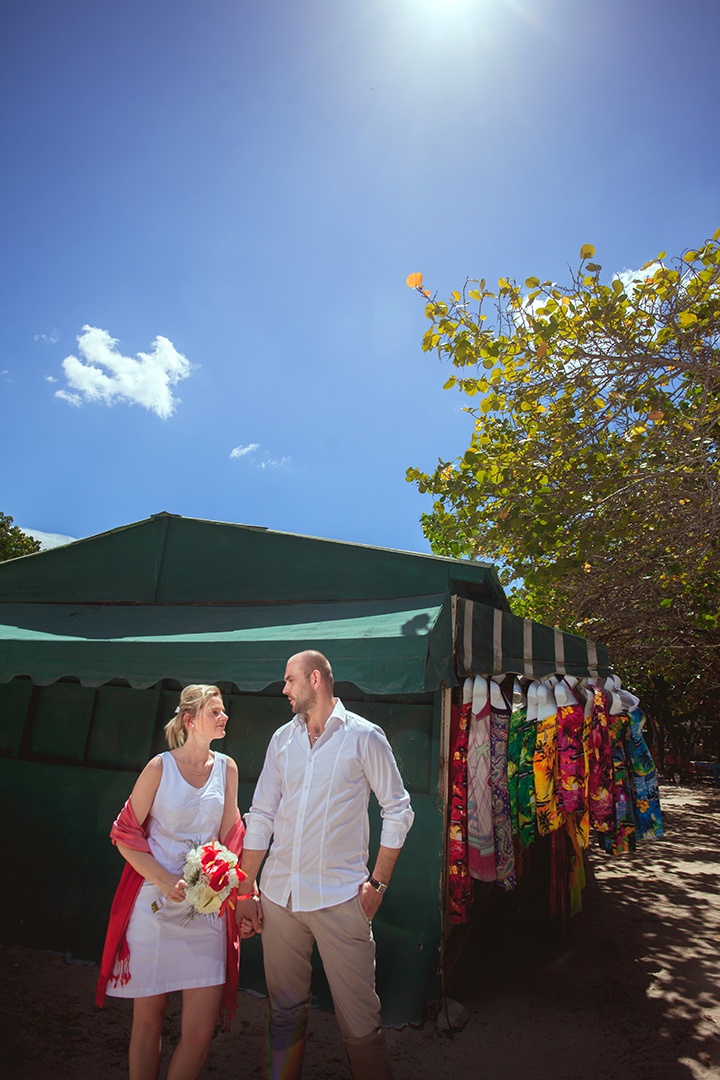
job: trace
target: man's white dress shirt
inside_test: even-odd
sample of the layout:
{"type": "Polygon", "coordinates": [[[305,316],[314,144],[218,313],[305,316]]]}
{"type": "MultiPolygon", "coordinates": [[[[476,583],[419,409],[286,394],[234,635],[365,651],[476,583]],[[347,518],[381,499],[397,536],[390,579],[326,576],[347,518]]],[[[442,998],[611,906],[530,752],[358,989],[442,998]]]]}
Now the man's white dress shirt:
{"type": "Polygon", "coordinates": [[[261,876],[262,893],[275,903],[286,906],[290,898],[293,911],[312,911],[342,903],[354,896],[367,876],[369,832],[368,807],[370,792],[374,792],[382,812],[381,846],[401,848],[415,817],[390,746],[382,729],[344,708],[339,698],[319,740],[311,748],[304,719],[299,714],[273,734],[246,821],[245,849],[264,850],[274,839],[261,876]]]}

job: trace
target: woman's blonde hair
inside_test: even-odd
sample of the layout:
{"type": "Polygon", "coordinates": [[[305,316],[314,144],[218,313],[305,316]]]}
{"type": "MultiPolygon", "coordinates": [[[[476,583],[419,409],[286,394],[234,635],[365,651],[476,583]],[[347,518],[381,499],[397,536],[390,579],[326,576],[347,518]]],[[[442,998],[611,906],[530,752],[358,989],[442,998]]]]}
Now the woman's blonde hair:
{"type": "Polygon", "coordinates": [[[211,697],[222,697],[220,690],[215,685],[197,684],[192,684],[185,687],[181,694],[179,704],[172,719],[164,726],[165,736],[171,750],[183,745],[187,738],[187,720],[196,717],[211,697]]]}

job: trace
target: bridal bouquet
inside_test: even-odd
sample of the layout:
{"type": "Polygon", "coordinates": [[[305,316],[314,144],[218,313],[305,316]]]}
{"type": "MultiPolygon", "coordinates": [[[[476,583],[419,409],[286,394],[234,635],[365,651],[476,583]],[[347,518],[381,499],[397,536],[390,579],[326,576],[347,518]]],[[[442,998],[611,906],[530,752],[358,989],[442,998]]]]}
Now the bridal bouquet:
{"type": "Polygon", "coordinates": [[[218,842],[213,841],[204,845],[194,847],[189,851],[184,864],[183,877],[188,886],[185,896],[186,901],[190,903],[194,913],[223,915],[229,905],[234,910],[239,884],[246,876],[239,868],[237,856],[218,842]]]}
{"type": "MultiPolygon", "coordinates": [[[[214,840],[205,844],[192,847],[186,857],[183,870],[183,878],[187,885],[185,900],[191,905],[190,920],[197,914],[222,916],[229,907],[234,909],[238,892],[239,883],[247,876],[238,868],[238,856],[214,840]]],[[[152,908],[157,913],[164,905],[164,900],[161,898],[153,903],[152,908]]]]}

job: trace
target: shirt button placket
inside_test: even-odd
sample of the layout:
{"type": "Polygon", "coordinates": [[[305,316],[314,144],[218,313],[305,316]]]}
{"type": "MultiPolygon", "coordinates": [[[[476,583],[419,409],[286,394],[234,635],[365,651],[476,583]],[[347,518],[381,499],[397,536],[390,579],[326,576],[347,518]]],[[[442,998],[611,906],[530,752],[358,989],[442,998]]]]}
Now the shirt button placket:
{"type": "Polygon", "coordinates": [[[291,872],[293,896],[300,897],[300,850],[302,833],[307,810],[307,804],[309,799],[313,772],[314,759],[309,757],[306,765],[303,786],[301,794],[295,831],[292,852],[291,872]]]}

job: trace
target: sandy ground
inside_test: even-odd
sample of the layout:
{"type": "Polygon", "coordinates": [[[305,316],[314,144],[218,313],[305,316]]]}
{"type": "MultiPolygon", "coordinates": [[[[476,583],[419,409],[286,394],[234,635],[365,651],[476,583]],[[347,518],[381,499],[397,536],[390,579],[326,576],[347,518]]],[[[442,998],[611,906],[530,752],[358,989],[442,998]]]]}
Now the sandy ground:
{"type": "MultiPolygon", "coordinates": [[[[448,996],[463,1005],[469,1017],[460,1031],[444,1032],[436,1021],[386,1032],[398,1080],[432,1080],[449,1077],[468,1080],[571,1080],[584,1076],[639,1080],[706,1080],[720,1073],[720,788],[664,786],[662,796],[667,836],[663,841],[643,841],[637,854],[614,860],[595,851],[591,854],[582,912],[574,918],[565,941],[532,941],[499,910],[488,906],[488,918],[479,922],[447,987],[448,996]]],[[[58,955],[17,947],[0,951],[0,1075],[25,1080],[77,1078],[115,1080],[125,1077],[131,1003],[115,999],[102,1011],[92,1005],[97,970],[94,965],[67,963],[58,955]]],[[[243,992],[232,1035],[217,1034],[203,1076],[259,1080],[266,1002],[243,992]]],[[[309,1080],[345,1080],[349,1075],[333,1015],[313,1010],[304,1075],[309,1080]]],[[[167,1023],[166,1053],[178,1035],[178,1012],[173,1007],[167,1023]]]]}

